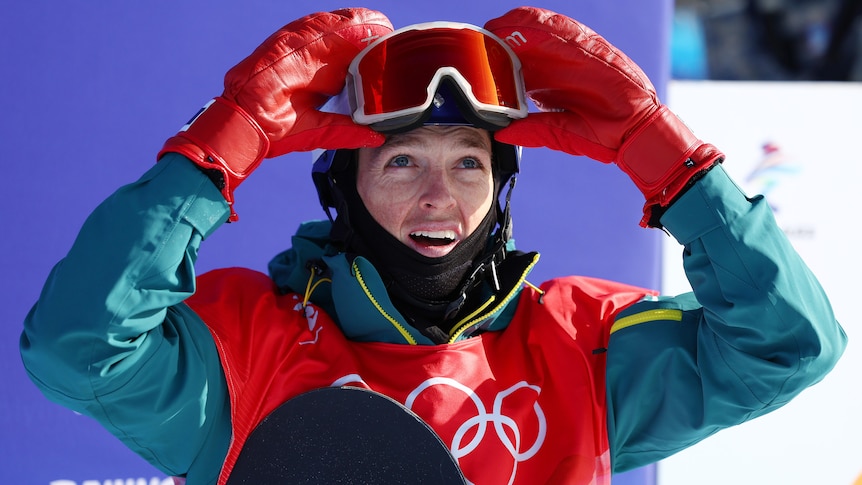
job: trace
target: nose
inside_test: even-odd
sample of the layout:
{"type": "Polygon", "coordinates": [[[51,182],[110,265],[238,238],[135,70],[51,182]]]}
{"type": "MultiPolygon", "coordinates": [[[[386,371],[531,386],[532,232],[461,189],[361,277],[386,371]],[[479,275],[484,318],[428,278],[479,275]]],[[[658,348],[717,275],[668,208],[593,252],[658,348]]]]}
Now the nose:
{"type": "Polygon", "coordinates": [[[421,208],[434,209],[444,209],[455,205],[456,201],[453,191],[453,186],[446,173],[445,170],[437,169],[430,170],[421,175],[423,178],[421,186],[422,193],[419,200],[421,208]]]}

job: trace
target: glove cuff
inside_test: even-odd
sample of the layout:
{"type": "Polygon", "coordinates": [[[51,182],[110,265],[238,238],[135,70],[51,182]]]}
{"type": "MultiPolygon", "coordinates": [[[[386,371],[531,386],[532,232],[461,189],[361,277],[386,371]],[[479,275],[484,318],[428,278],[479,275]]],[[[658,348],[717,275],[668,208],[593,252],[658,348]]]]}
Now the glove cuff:
{"type": "Polygon", "coordinates": [[[616,162],[621,169],[629,175],[646,199],[645,215],[640,225],[647,227],[660,227],[657,220],[664,211],[657,209],[666,207],[699,177],[717,163],[723,162],[724,154],[712,145],[701,142],[676,115],[665,106],[660,106],[628,136],[619,151],[616,162]]]}
{"type": "Polygon", "coordinates": [[[252,117],[235,103],[220,96],[211,101],[188,123],[174,136],[167,140],[158,154],[157,159],[170,152],[180,153],[202,168],[212,178],[230,206],[231,210],[230,221],[237,221],[238,217],[233,208],[234,199],[233,192],[261,162],[269,150],[269,141],[262,129],[252,117]]]}
{"type": "Polygon", "coordinates": [[[647,200],[644,207],[644,216],[640,223],[641,227],[650,227],[661,228],[660,219],[667,207],[671,205],[701,178],[715,166],[723,162],[724,154],[714,146],[710,144],[702,144],[696,148],[687,160],[691,161],[692,170],[683,173],[671,181],[663,190],[647,200]]]}

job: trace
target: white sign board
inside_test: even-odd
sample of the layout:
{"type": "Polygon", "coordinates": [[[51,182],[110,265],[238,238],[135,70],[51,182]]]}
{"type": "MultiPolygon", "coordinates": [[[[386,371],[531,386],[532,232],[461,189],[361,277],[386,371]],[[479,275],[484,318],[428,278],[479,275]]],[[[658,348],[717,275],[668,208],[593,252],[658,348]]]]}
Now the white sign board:
{"type": "MultiPolygon", "coordinates": [[[[721,148],[727,155],[725,168],[748,195],[764,194],[774,210],[780,226],[820,280],[830,296],[838,318],[851,340],[844,356],[830,376],[776,412],[722,432],[658,464],[658,485],[739,485],[756,484],[807,485],[814,484],[847,485],[862,484],[862,323],[859,316],[862,305],[862,124],[862,83],[776,83],[673,81],[668,89],[668,103],[699,137],[721,148]]],[[[663,292],[671,294],[690,290],[681,268],[681,247],[669,237],[663,257],[663,292]]]]}

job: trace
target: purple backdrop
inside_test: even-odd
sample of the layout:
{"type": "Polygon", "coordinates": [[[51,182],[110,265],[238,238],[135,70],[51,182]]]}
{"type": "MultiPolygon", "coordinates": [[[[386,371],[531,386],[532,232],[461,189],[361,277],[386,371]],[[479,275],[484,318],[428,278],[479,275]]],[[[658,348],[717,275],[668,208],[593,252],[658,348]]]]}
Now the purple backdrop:
{"type": "MultiPolygon", "coordinates": [[[[156,151],[204,102],[221,92],[223,74],[280,26],[306,13],[343,7],[343,3],[326,0],[216,2],[203,0],[132,2],[104,2],[32,0],[25,2],[7,2],[0,20],[0,57],[4,66],[0,92],[0,137],[3,149],[5,206],[0,245],[0,309],[0,375],[4,376],[0,407],[0,483],[62,484],[161,483],[163,477],[93,422],[47,401],[30,382],[22,368],[17,348],[21,324],[53,264],[64,256],[88,212],[120,185],[134,180],[153,162],[156,151]]],[[[513,197],[516,240],[521,249],[540,249],[543,258],[530,279],[537,283],[559,274],[586,274],[657,288],[659,280],[659,233],[638,228],[643,198],[621,172],[612,167],[543,150],[526,150],[521,176],[513,197]]],[[[268,259],[289,244],[289,236],[301,220],[323,217],[310,182],[310,154],[294,154],[266,163],[237,193],[240,223],[222,228],[201,249],[199,269],[238,265],[264,270],[268,259]]],[[[541,5],[582,20],[639,62],[663,95],[669,71],[667,56],[672,0],[607,0],[600,2],[549,0],[541,5]]],[[[364,5],[385,12],[396,27],[429,20],[465,21],[480,25],[522,2],[503,0],[492,2],[375,0],[364,5]]],[[[654,466],[617,476],[615,484],[654,484],[654,466]]]]}

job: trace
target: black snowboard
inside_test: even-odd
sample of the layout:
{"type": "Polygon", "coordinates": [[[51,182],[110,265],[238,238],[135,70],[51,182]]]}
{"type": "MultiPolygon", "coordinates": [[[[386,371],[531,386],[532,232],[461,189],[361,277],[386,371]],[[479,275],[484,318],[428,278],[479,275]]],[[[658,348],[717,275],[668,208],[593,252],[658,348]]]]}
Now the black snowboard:
{"type": "Polygon", "coordinates": [[[465,480],[452,455],[436,433],[414,413],[390,398],[368,390],[351,387],[317,389],[298,396],[281,405],[261,422],[249,436],[228,480],[228,485],[252,484],[466,484],[465,480]]]}

